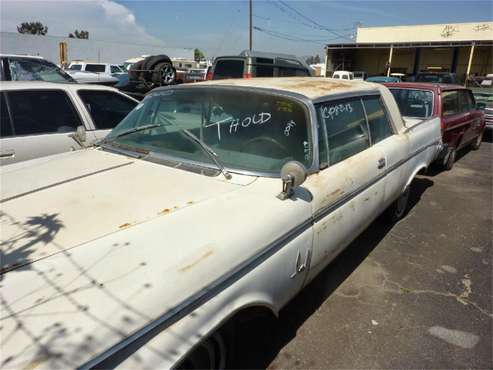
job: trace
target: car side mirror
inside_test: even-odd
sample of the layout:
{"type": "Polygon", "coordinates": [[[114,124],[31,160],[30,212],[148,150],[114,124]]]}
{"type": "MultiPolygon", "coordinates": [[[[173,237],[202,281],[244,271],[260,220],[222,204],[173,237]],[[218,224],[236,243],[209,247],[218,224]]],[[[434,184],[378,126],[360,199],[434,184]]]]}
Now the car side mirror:
{"type": "Polygon", "coordinates": [[[307,171],[304,165],[297,161],[288,161],[282,168],[280,174],[282,181],[282,191],[277,197],[282,200],[285,200],[291,197],[293,193],[295,188],[300,186],[306,179],[307,175],[307,171]]]}
{"type": "Polygon", "coordinates": [[[477,102],[476,104],[476,108],[482,110],[484,110],[486,107],[486,103],[482,102],[477,102]]]}
{"type": "Polygon", "coordinates": [[[86,140],[86,133],[85,126],[81,125],[80,125],[78,126],[77,127],[76,132],[75,134],[77,138],[80,142],[85,142],[86,140]]]}

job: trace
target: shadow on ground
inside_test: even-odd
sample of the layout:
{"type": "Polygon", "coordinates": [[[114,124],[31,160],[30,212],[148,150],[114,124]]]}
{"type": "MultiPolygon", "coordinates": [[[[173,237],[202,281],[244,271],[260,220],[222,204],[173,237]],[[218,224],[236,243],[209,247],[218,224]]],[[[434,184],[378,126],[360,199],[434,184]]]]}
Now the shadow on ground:
{"type": "MultiPolygon", "coordinates": [[[[331,263],[285,307],[281,311],[278,319],[260,319],[253,323],[249,322],[236,332],[236,368],[264,369],[275,359],[281,349],[295,337],[298,329],[350,275],[361,264],[393,227],[393,225],[388,223],[385,217],[381,216],[376,220],[331,263]]],[[[427,188],[433,186],[433,181],[427,178],[416,178],[412,184],[412,189],[409,201],[409,211],[416,205],[427,188]]]]}

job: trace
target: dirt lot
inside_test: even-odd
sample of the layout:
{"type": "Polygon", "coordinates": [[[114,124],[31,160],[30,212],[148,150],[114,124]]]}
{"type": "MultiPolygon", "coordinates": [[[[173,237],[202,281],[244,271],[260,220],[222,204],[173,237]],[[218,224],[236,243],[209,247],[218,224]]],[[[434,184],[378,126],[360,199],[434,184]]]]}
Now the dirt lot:
{"type": "Polygon", "coordinates": [[[492,170],[493,146],[490,135],[478,151],[462,150],[453,171],[430,173],[415,180],[410,211],[404,219],[394,226],[387,225],[380,219],[376,221],[282,311],[278,320],[270,326],[251,328],[254,332],[245,336],[244,351],[241,368],[347,368],[493,368],[492,355],[493,312],[492,307],[492,170]]]}

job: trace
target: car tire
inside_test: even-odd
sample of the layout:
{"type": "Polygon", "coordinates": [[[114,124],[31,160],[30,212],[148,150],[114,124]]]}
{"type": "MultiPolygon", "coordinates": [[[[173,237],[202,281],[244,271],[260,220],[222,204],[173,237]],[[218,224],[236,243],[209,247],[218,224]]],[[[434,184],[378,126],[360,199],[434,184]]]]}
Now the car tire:
{"type": "Polygon", "coordinates": [[[148,82],[152,82],[153,71],[156,67],[157,64],[164,63],[168,63],[172,65],[172,62],[170,58],[166,55],[157,55],[153,56],[150,56],[145,59],[144,58],[143,67],[146,71],[143,75],[143,79],[144,77],[148,82]]]}
{"type": "Polygon", "coordinates": [[[399,198],[392,203],[390,207],[386,211],[386,217],[391,223],[395,223],[401,219],[406,215],[408,208],[409,199],[410,193],[410,186],[407,186],[404,191],[400,194],[399,198]]]}
{"type": "Polygon", "coordinates": [[[454,165],[456,158],[456,150],[455,148],[451,148],[449,151],[448,155],[446,156],[446,160],[443,165],[444,169],[448,171],[452,169],[454,165]]]}
{"type": "Polygon", "coordinates": [[[162,62],[155,65],[152,74],[151,79],[154,84],[160,86],[165,86],[174,84],[176,80],[176,71],[171,63],[166,62],[162,62]]]}
{"type": "Polygon", "coordinates": [[[226,338],[223,332],[217,331],[209,337],[200,342],[177,368],[180,369],[226,369],[229,361],[229,353],[226,338]]]}
{"type": "Polygon", "coordinates": [[[482,142],[483,136],[483,135],[484,130],[473,142],[471,145],[472,150],[478,150],[480,147],[482,142]]]}

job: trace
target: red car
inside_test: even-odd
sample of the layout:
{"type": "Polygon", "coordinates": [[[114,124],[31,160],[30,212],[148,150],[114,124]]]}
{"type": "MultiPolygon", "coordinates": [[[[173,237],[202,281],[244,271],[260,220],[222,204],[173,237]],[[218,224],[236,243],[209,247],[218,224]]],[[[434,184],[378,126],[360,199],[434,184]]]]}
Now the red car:
{"type": "Polygon", "coordinates": [[[479,149],[482,139],[485,126],[484,113],[476,107],[475,100],[471,90],[458,85],[426,83],[384,83],[393,94],[403,116],[407,119],[424,119],[432,117],[441,117],[442,139],[447,149],[443,153],[441,160],[444,167],[448,170],[452,168],[455,161],[457,150],[469,144],[475,149],[479,149]]]}

